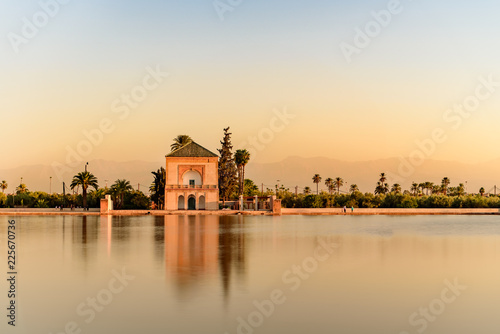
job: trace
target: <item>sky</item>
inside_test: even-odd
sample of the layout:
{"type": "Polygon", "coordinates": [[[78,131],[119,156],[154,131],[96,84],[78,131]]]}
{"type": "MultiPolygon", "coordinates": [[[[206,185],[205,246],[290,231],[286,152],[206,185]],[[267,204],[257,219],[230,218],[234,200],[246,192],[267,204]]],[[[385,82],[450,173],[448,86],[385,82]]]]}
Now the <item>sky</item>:
{"type": "Polygon", "coordinates": [[[132,1],[128,0],[1,0],[0,5],[0,118],[4,143],[1,147],[0,169],[35,164],[56,165],[96,159],[162,161],[175,136],[185,134],[212,151],[219,149],[224,127],[231,126],[233,147],[250,149],[253,162],[276,162],[290,156],[331,158],[349,161],[359,161],[411,156],[421,152],[426,159],[449,160],[468,163],[489,161],[500,157],[497,134],[500,129],[500,47],[498,41],[500,4],[494,1],[364,0],[343,1],[251,0],[132,1]]]}

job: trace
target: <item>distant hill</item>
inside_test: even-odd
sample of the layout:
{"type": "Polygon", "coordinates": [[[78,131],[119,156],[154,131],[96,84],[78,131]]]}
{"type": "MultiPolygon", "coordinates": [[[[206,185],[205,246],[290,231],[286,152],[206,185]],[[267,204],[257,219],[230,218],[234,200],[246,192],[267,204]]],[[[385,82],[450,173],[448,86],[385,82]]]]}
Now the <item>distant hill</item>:
{"type": "MultiPolygon", "coordinates": [[[[408,189],[413,181],[418,182],[429,181],[439,184],[444,176],[450,178],[452,187],[467,181],[467,192],[477,192],[481,186],[490,191],[496,185],[500,187],[500,158],[486,163],[470,164],[448,161],[426,160],[422,166],[416,167],[414,173],[405,178],[398,176],[398,169],[400,165],[400,159],[396,158],[367,161],[349,162],[321,157],[313,158],[289,157],[279,162],[273,163],[255,163],[251,162],[246,166],[245,176],[255,181],[260,188],[263,183],[265,188],[273,188],[277,181],[294,191],[297,185],[300,193],[306,185],[315,190],[315,185],[312,181],[312,176],[317,173],[323,178],[319,189],[326,189],[323,182],[327,178],[342,177],[346,183],[342,190],[347,191],[349,185],[355,183],[364,192],[373,192],[380,173],[385,172],[389,178],[387,182],[391,184],[400,183],[404,189],[408,189]]],[[[155,162],[139,161],[118,162],[103,160],[89,161],[89,169],[99,180],[100,186],[104,186],[107,179],[109,187],[117,179],[128,179],[136,190],[139,183],[140,189],[146,192],[153,179],[151,173],[165,164],[163,160],[155,162]]],[[[52,191],[62,192],[62,180],[58,180],[51,166],[41,165],[32,165],[9,169],[0,169],[0,180],[5,180],[10,184],[6,192],[11,193],[19,183],[21,176],[30,190],[49,191],[49,177],[52,176],[52,191]]],[[[64,175],[64,180],[68,186],[72,176],[83,169],[83,164],[64,175]]]]}

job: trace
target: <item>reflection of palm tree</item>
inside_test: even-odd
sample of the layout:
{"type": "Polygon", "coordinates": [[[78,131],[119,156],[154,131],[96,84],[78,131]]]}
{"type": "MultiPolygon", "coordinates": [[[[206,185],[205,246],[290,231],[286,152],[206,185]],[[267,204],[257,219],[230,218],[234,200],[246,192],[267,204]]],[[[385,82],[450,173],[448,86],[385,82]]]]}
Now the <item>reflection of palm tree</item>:
{"type": "Polygon", "coordinates": [[[235,163],[238,169],[239,181],[239,185],[240,195],[243,195],[244,191],[244,181],[245,167],[246,165],[249,161],[250,157],[250,153],[245,149],[239,149],[235,152],[234,157],[235,163]]]}
{"type": "Polygon", "coordinates": [[[4,179],[0,184],[0,188],[2,189],[2,193],[4,193],[5,189],[7,189],[8,185],[6,181],[4,179]]]}
{"type": "Polygon", "coordinates": [[[174,143],[172,144],[171,145],[171,150],[172,152],[192,142],[192,140],[190,136],[186,135],[178,135],[177,137],[173,139],[174,143]]]}
{"type": "Polygon", "coordinates": [[[237,274],[244,275],[245,273],[246,262],[245,255],[246,250],[245,239],[245,235],[243,231],[243,224],[242,217],[237,218],[239,222],[235,222],[235,218],[228,216],[221,216],[219,220],[219,227],[220,231],[218,249],[219,255],[218,257],[225,300],[227,301],[229,295],[231,279],[233,276],[232,270],[236,267],[237,274]]]}
{"type": "Polygon", "coordinates": [[[124,201],[124,195],[127,193],[132,191],[133,189],[130,183],[130,181],[123,179],[119,179],[115,181],[115,182],[111,187],[111,191],[115,197],[115,198],[119,199],[118,205],[117,206],[118,208],[122,208],[124,201]]]}
{"type": "Polygon", "coordinates": [[[312,179],[314,184],[315,182],[317,186],[317,194],[319,194],[319,183],[320,183],[322,178],[321,177],[319,174],[315,174],[312,179]]]}
{"type": "Polygon", "coordinates": [[[81,172],[74,176],[70,186],[71,190],[72,189],[81,185],[82,186],[83,204],[84,209],[87,208],[87,190],[89,186],[92,187],[97,190],[98,189],[98,185],[97,178],[92,174],[88,172],[81,172]]]}

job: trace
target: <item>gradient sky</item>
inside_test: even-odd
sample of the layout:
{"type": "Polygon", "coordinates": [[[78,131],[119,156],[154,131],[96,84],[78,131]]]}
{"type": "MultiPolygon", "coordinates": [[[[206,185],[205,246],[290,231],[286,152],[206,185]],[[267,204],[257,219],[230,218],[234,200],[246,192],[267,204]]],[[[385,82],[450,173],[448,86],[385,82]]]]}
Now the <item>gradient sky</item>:
{"type": "Polygon", "coordinates": [[[84,157],[85,162],[93,159],[161,161],[176,134],[189,134],[199,143],[214,151],[218,148],[224,126],[231,126],[235,148],[240,148],[249,136],[257,136],[271,125],[275,110],[286,109],[296,117],[259,150],[252,160],[260,162],[278,161],[292,155],[307,157],[319,156],[354,161],[410,155],[416,148],[415,141],[429,138],[434,128],[443,128],[448,137],[429,158],[466,162],[487,161],[500,157],[497,135],[500,129],[500,88],[455,130],[442,119],[445,111],[474,93],[479,78],[491,75],[500,82],[500,49],[498,41],[500,3],[483,0],[471,2],[416,0],[401,0],[402,11],[348,64],[339,47],[341,42],[353,44],[356,26],[362,28],[372,20],[371,12],[386,9],[388,1],[284,1],[244,0],[221,20],[210,0],[173,1],[73,0],[61,6],[59,12],[15,53],[8,37],[9,32],[21,35],[24,17],[30,19],[41,10],[39,1],[3,0],[0,4],[0,106],[3,139],[0,169],[28,164],[66,162],[67,147],[75,148],[84,138],[83,131],[97,128],[101,119],[110,118],[115,128],[84,157]],[[124,119],[112,111],[112,102],[141,83],[149,68],[159,66],[171,75],[124,119]]]}

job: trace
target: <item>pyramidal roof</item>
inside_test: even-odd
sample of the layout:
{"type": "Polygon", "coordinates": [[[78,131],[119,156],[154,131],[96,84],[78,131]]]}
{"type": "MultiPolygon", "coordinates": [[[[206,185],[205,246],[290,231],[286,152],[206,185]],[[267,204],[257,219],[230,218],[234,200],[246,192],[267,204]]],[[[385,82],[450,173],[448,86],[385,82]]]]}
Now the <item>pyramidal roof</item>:
{"type": "Polygon", "coordinates": [[[188,144],[166,155],[166,157],[217,157],[219,156],[215,154],[200,145],[193,141],[188,144]]]}

